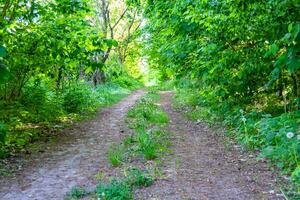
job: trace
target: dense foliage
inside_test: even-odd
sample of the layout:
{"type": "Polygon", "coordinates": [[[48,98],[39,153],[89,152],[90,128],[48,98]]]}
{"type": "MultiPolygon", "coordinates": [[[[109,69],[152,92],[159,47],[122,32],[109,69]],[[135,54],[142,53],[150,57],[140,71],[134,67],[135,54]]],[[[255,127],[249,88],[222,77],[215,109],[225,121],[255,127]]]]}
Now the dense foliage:
{"type": "Polygon", "coordinates": [[[36,140],[48,130],[78,119],[78,118],[94,111],[100,106],[107,105],[115,102],[129,93],[128,89],[133,90],[142,85],[130,76],[124,65],[125,58],[131,50],[128,46],[136,37],[129,28],[136,28],[138,21],[134,16],[135,9],[127,6],[124,0],[122,4],[124,11],[116,9],[115,2],[101,0],[102,4],[92,0],[59,0],[43,1],[19,0],[15,1],[1,0],[0,5],[1,14],[0,19],[0,157],[5,157],[9,151],[22,150],[27,144],[36,140]],[[120,35],[120,30],[125,30],[127,34],[120,35]]]}
{"type": "Polygon", "coordinates": [[[153,0],[131,2],[141,9],[146,19],[143,31],[145,53],[151,68],[159,71],[161,80],[174,79],[180,89],[177,100],[189,104],[194,110],[190,114],[193,119],[221,120],[226,124],[237,139],[251,148],[262,150],[260,156],[270,158],[286,173],[291,175],[295,183],[299,185],[300,141],[300,117],[299,113],[300,105],[300,17],[299,13],[300,7],[299,1],[295,0],[282,1],[278,0],[258,1],[227,0],[223,1],[207,0],[177,0],[171,1],[153,0]]]}

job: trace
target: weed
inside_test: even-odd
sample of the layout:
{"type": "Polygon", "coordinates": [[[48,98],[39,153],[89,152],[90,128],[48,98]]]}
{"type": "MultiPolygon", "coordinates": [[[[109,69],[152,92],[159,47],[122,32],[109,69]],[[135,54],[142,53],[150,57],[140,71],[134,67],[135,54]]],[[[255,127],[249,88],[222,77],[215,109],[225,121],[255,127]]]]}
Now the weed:
{"type": "Polygon", "coordinates": [[[153,181],[152,177],[148,176],[147,173],[143,172],[140,170],[136,168],[131,168],[126,171],[125,172],[125,176],[126,177],[117,179],[118,178],[114,178],[108,183],[101,183],[97,185],[96,190],[96,191],[98,198],[108,200],[113,200],[111,199],[120,200],[132,200],[134,196],[133,193],[133,189],[136,187],[147,187],[151,185],[152,185],[153,181]]]}
{"type": "Polygon", "coordinates": [[[124,160],[124,152],[126,151],[125,147],[121,144],[117,145],[118,144],[112,144],[109,149],[108,152],[108,158],[112,165],[112,166],[116,167],[120,165],[121,165],[121,164],[124,160]]]}
{"type": "Polygon", "coordinates": [[[140,100],[133,108],[128,111],[127,116],[129,123],[129,127],[132,128],[145,127],[149,125],[149,124],[158,125],[164,125],[168,123],[169,119],[167,115],[158,105],[154,104],[151,98],[149,98],[145,97],[140,100]]]}
{"type": "Polygon", "coordinates": [[[143,172],[137,168],[132,168],[128,170],[128,172],[127,179],[129,183],[129,185],[141,187],[147,187],[153,184],[153,178],[147,174],[143,172]]]}
{"type": "Polygon", "coordinates": [[[109,183],[107,184],[99,184],[96,189],[97,196],[102,200],[113,200],[111,199],[120,200],[132,200],[133,198],[133,193],[131,188],[130,185],[128,185],[126,181],[122,180],[114,179],[109,183]]]}
{"type": "Polygon", "coordinates": [[[143,129],[139,129],[137,133],[137,140],[139,148],[139,151],[144,155],[146,159],[150,160],[156,158],[157,156],[158,143],[151,133],[150,131],[146,131],[143,129]]]}
{"type": "Polygon", "coordinates": [[[100,181],[104,179],[104,174],[101,172],[99,172],[94,176],[96,180],[100,181]]]}
{"type": "Polygon", "coordinates": [[[66,199],[76,199],[84,197],[90,195],[92,192],[87,191],[85,188],[75,186],[75,187],[72,188],[71,191],[66,194],[66,199]]]}
{"type": "Polygon", "coordinates": [[[127,119],[129,126],[135,130],[135,134],[130,137],[126,138],[124,142],[125,144],[133,146],[130,150],[141,153],[147,160],[151,160],[157,158],[158,154],[165,149],[166,146],[168,146],[167,137],[167,133],[160,128],[168,123],[169,119],[166,113],[157,105],[154,102],[159,99],[159,95],[155,92],[152,91],[147,94],[132,108],[128,111],[127,115],[127,119]],[[152,129],[154,128],[148,129],[152,126],[156,126],[158,128],[152,129]]]}

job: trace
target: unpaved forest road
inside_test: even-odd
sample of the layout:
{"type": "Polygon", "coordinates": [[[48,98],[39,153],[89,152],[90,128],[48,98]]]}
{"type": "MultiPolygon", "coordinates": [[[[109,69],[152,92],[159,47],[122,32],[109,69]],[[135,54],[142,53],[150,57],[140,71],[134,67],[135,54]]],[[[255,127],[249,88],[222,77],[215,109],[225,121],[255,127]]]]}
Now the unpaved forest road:
{"type": "Polygon", "coordinates": [[[101,110],[95,119],[89,122],[84,122],[75,127],[67,134],[66,138],[62,138],[57,145],[51,147],[44,153],[36,156],[36,158],[31,158],[28,162],[27,166],[13,179],[9,179],[1,178],[0,183],[0,199],[3,200],[59,200],[64,199],[64,195],[75,185],[81,185],[92,184],[91,181],[97,172],[109,170],[110,167],[107,158],[107,149],[112,142],[118,142],[122,138],[126,131],[126,126],[124,122],[124,118],[128,109],[144,94],[144,90],[138,90],[115,105],[109,108],[105,108],[101,110]]]}
{"type": "Polygon", "coordinates": [[[174,133],[172,150],[173,154],[166,157],[163,162],[165,166],[164,171],[166,177],[160,180],[154,182],[154,185],[136,192],[137,199],[168,200],[245,200],[284,199],[282,196],[277,196],[275,191],[272,195],[274,188],[274,176],[269,170],[265,163],[258,162],[253,158],[249,158],[249,154],[242,155],[237,149],[226,150],[223,143],[224,138],[220,137],[203,123],[191,122],[184,117],[182,112],[177,111],[171,107],[172,92],[161,92],[161,105],[168,114],[171,120],[169,130],[174,133]]]}
{"type": "MultiPolygon", "coordinates": [[[[182,113],[175,110],[171,107],[171,100],[172,94],[168,92],[162,93],[161,105],[169,115],[171,120],[169,128],[174,134],[172,142],[173,154],[166,156],[163,160],[164,165],[162,169],[165,175],[162,179],[156,180],[152,186],[136,191],[136,199],[153,200],[204,200],[208,199],[221,200],[229,200],[234,199],[243,200],[280,199],[284,198],[269,193],[274,189],[274,177],[268,169],[265,163],[259,163],[253,158],[249,158],[249,154],[241,154],[234,148],[228,152],[222,143],[223,138],[218,137],[214,132],[201,123],[192,122],[184,118],[182,113]]],[[[6,200],[35,200],[62,199],[66,192],[70,191],[71,187],[76,185],[87,186],[95,184],[91,181],[96,173],[100,171],[106,174],[112,174],[112,170],[107,159],[107,151],[109,144],[113,141],[120,141],[128,130],[123,122],[127,110],[145,92],[137,91],[114,106],[102,110],[96,118],[89,122],[81,123],[71,131],[72,135],[62,139],[59,143],[42,154],[30,160],[33,164],[26,167],[14,180],[0,180],[0,199],[6,200]]]]}

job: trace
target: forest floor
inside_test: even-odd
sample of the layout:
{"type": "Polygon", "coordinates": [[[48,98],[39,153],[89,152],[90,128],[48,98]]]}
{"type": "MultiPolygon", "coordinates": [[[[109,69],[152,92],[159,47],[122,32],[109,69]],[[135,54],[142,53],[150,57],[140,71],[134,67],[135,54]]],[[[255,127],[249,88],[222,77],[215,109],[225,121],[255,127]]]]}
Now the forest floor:
{"type": "MultiPolygon", "coordinates": [[[[203,123],[189,121],[184,116],[184,110],[176,110],[171,106],[172,92],[162,92],[160,104],[168,114],[171,120],[168,127],[172,134],[172,152],[163,158],[161,169],[164,175],[148,188],[139,189],[135,192],[136,199],[171,199],[185,200],[192,199],[196,200],[215,199],[239,199],[243,200],[256,199],[284,199],[276,189],[275,175],[269,169],[265,162],[258,162],[253,154],[242,152],[240,145],[225,145],[223,134],[210,128],[203,123]]],[[[48,143],[45,151],[31,155],[24,162],[24,167],[12,176],[0,178],[0,199],[10,200],[63,199],[66,193],[75,185],[90,187],[96,184],[95,175],[100,172],[107,175],[113,174],[114,170],[107,159],[107,152],[109,145],[120,140],[130,132],[125,123],[125,117],[127,110],[146,92],[138,90],[115,105],[109,108],[102,109],[94,120],[80,123],[65,132],[60,139],[52,143],[48,143]]]]}

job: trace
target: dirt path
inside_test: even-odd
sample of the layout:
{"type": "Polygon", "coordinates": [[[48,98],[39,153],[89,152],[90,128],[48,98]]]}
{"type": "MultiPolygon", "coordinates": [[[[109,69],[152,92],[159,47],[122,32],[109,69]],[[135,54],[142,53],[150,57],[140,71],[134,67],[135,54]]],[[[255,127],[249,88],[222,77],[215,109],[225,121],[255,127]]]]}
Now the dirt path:
{"type": "Polygon", "coordinates": [[[242,200],[284,199],[278,196],[274,190],[274,176],[268,169],[265,163],[257,162],[254,157],[248,154],[242,154],[238,149],[233,147],[230,151],[226,150],[222,142],[223,138],[218,137],[215,133],[203,124],[189,121],[183,117],[183,113],[174,110],[171,106],[171,93],[162,93],[162,98],[161,102],[162,106],[169,115],[172,120],[168,129],[174,133],[173,141],[174,145],[172,148],[173,154],[168,156],[164,161],[164,171],[165,177],[155,182],[154,186],[136,191],[138,199],[173,200],[204,200],[208,199],[223,200],[237,199],[242,200]]]}
{"type": "MultiPolygon", "coordinates": [[[[171,118],[169,128],[174,134],[173,139],[172,154],[167,156],[163,160],[163,177],[155,182],[153,186],[136,191],[136,199],[175,200],[203,200],[210,199],[223,200],[238,199],[243,200],[284,199],[277,195],[273,188],[275,184],[274,176],[268,169],[265,163],[257,162],[254,157],[248,154],[241,154],[237,146],[233,146],[229,151],[224,147],[222,138],[202,123],[192,122],[184,118],[183,113],[173,109],[171,105],[172,94],[165,91],[162,95],[161,104],[171,118]]],[[[114,106],[102,110],[94,120],[81,123],[70,130],[54,144],[48,146],[45,152],[30,156],[24,169],[19,172],[14,178],[0,179],[0,199],[10,200],[34,200],[63,199],[64,195],[75,185],[88,187],[96,184],[94,177],[99,171],[107,175],[114,173],[107,159],[107,149],[111,143],[120,141],[129,131],[124,123],[124,118],[128,109],[145,92],[137,91],[114,106]]]]}
{"type": "Polygon", "coordinates": [[[125,134],[126,126],[123,120],[127,111],[145,91],[139,90],[112,107],[103,109],[95,119],[91,121],[81,123],[65,134],[53,145],[48,146],[46,151],[37,155],[33,155],[27,160],[25,166],[15,177],[9,178],[0,178],[0,199],[7,200],[43,200],[54,199],[56,200],[63,199],[66,192],[70,191],[73,186],[78,185],[87,186],[92,183],[93,178],[96,172],[109,170],[109,163],[107,160],[107,149],[112,142],[117,141],[125,134]]]}

